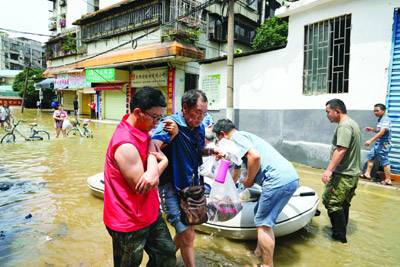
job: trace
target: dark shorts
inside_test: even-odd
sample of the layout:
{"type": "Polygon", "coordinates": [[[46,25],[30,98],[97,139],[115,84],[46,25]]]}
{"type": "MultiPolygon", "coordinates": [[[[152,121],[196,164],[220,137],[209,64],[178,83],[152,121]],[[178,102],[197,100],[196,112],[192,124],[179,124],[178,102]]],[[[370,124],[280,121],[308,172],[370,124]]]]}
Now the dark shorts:
{"type": "Polygon", "coordinates": [[[107,227],[107,229],[112,238],[113,246],[113,252],[114,266],[122,267],[127,266],[140,266],[143,256],[143,249],[149,256],[149,260],[146,266],[175,267],[176,265],[176,248],[166,225],[160,214],[155,222],[148,227],[134,231],[125,233],[112,230],[107,227]]]}

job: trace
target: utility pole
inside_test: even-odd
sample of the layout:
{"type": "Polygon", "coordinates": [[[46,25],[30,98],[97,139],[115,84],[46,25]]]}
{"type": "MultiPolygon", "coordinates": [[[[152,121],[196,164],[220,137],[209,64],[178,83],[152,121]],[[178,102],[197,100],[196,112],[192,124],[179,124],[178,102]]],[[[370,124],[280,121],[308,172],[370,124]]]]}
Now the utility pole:
{"type": "Polygon", "coordinates": [[[24,111],[25,99],[28,83],[28,79],[30,68],[30,64],[27,68],[25,79],[24,86],[23,94],[22,98],[21,107],[21,113],[25,112],[24,111]]]}
{"type": "Polygon", "coordinates": [[[228,21],[227,44],[227,78],[226,101],[226,117],[235,123],[234,120],[233,96],[234,82],[234,4],[234,0],[229,0],[228,7],[228,21]]]}
{"type": "Polygon", "coordinates": [[[261,3],[261,24],[262,26],[265,20],[265,10],[266,0],[262,0],[261,3]]]}

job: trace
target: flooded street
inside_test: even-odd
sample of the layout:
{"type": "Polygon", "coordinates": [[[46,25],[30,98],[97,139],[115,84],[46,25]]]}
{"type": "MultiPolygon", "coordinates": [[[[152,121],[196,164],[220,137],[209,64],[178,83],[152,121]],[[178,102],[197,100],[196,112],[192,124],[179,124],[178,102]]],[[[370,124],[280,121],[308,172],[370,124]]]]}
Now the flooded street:
{"type": "MultiPolygon", "coordinates": [[[[111,239],[105,229],[102,219],[103,201],[92,196],[86,184],[87,177],[102,171],[108,141],[115,127],[114,124],[91,123],[90,127],[95,135],[93,139],[74,137],[55,139],[50,113],[39,113],[35,110],[26,110],[23,117],[26,121],[33,121],[36,117],[40,127],[51,132],[51,141],[26,142],[21,139],[15,144],[0,145],[0,266],[112,266],[112,254],[111,239]]],[[[275,254],[275,266],[400,266],[400,260],[400,210],[400,191],[362,182],[357,190],[350,212],[350,221],[348,229],[348,245],[330,241],[330,223],[325,210],[320,203],[321,216],[317,217],[304,229],[289,236],[277,239],[275,254]]],[[[195,246],[198,266],[250,266],[260,262],[252,255],[256,242],[240,242],[198,233],[195,246]]],[[[313,187],[321,196],[323,188],[321,180],[322,170],[301,166],[296,166],[301,178],[301,184],[313,187]]],[[[25,123],[20,129],[28,129],[25,123]]],[[[14,111],[21,118],[20,111],[14,111]]],[[[4,131],[0,130],[1,137],[4,131]]]]}

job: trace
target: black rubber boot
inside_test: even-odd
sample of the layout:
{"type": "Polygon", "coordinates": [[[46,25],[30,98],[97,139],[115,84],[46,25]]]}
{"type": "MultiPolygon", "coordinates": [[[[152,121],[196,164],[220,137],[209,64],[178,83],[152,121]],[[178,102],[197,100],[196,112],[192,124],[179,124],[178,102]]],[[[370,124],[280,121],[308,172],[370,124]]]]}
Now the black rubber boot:
{"type": "Polygon", "coordinates": [[[346,234],[346,221],[345,214],[343,210],[341,210],[329,214],[332,226],[332,238],[337,241],[339,241],[343,243],[347,243],[346,234]]]}
{"type": "Polygon", "coordinates": [[[349,221],[349,206],[344,206],[343,209],[344,216],[345,218],[345,223],[346,221],[345,225],[347,226],[349,221]]]}

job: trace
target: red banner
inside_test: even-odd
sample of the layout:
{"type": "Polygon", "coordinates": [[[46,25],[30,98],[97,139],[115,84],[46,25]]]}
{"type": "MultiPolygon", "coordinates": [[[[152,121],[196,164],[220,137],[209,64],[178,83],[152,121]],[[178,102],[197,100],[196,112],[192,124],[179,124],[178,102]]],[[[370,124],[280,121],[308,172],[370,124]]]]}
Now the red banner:
{"type": "Polygon", "coordinates": [[[167,114],[169,115],[173,113],[174,113],[174,98],[175,72],[175,68],[168,68],[168,72],[167,91],[167,114]]]}
{"type": "Polygon", "coordinates": [[[18,99],[6,98],[0,98],[0,104],[4,105],[8,104],[10,106],[21,106],[22,102],[22,99],[18,99]]]}

